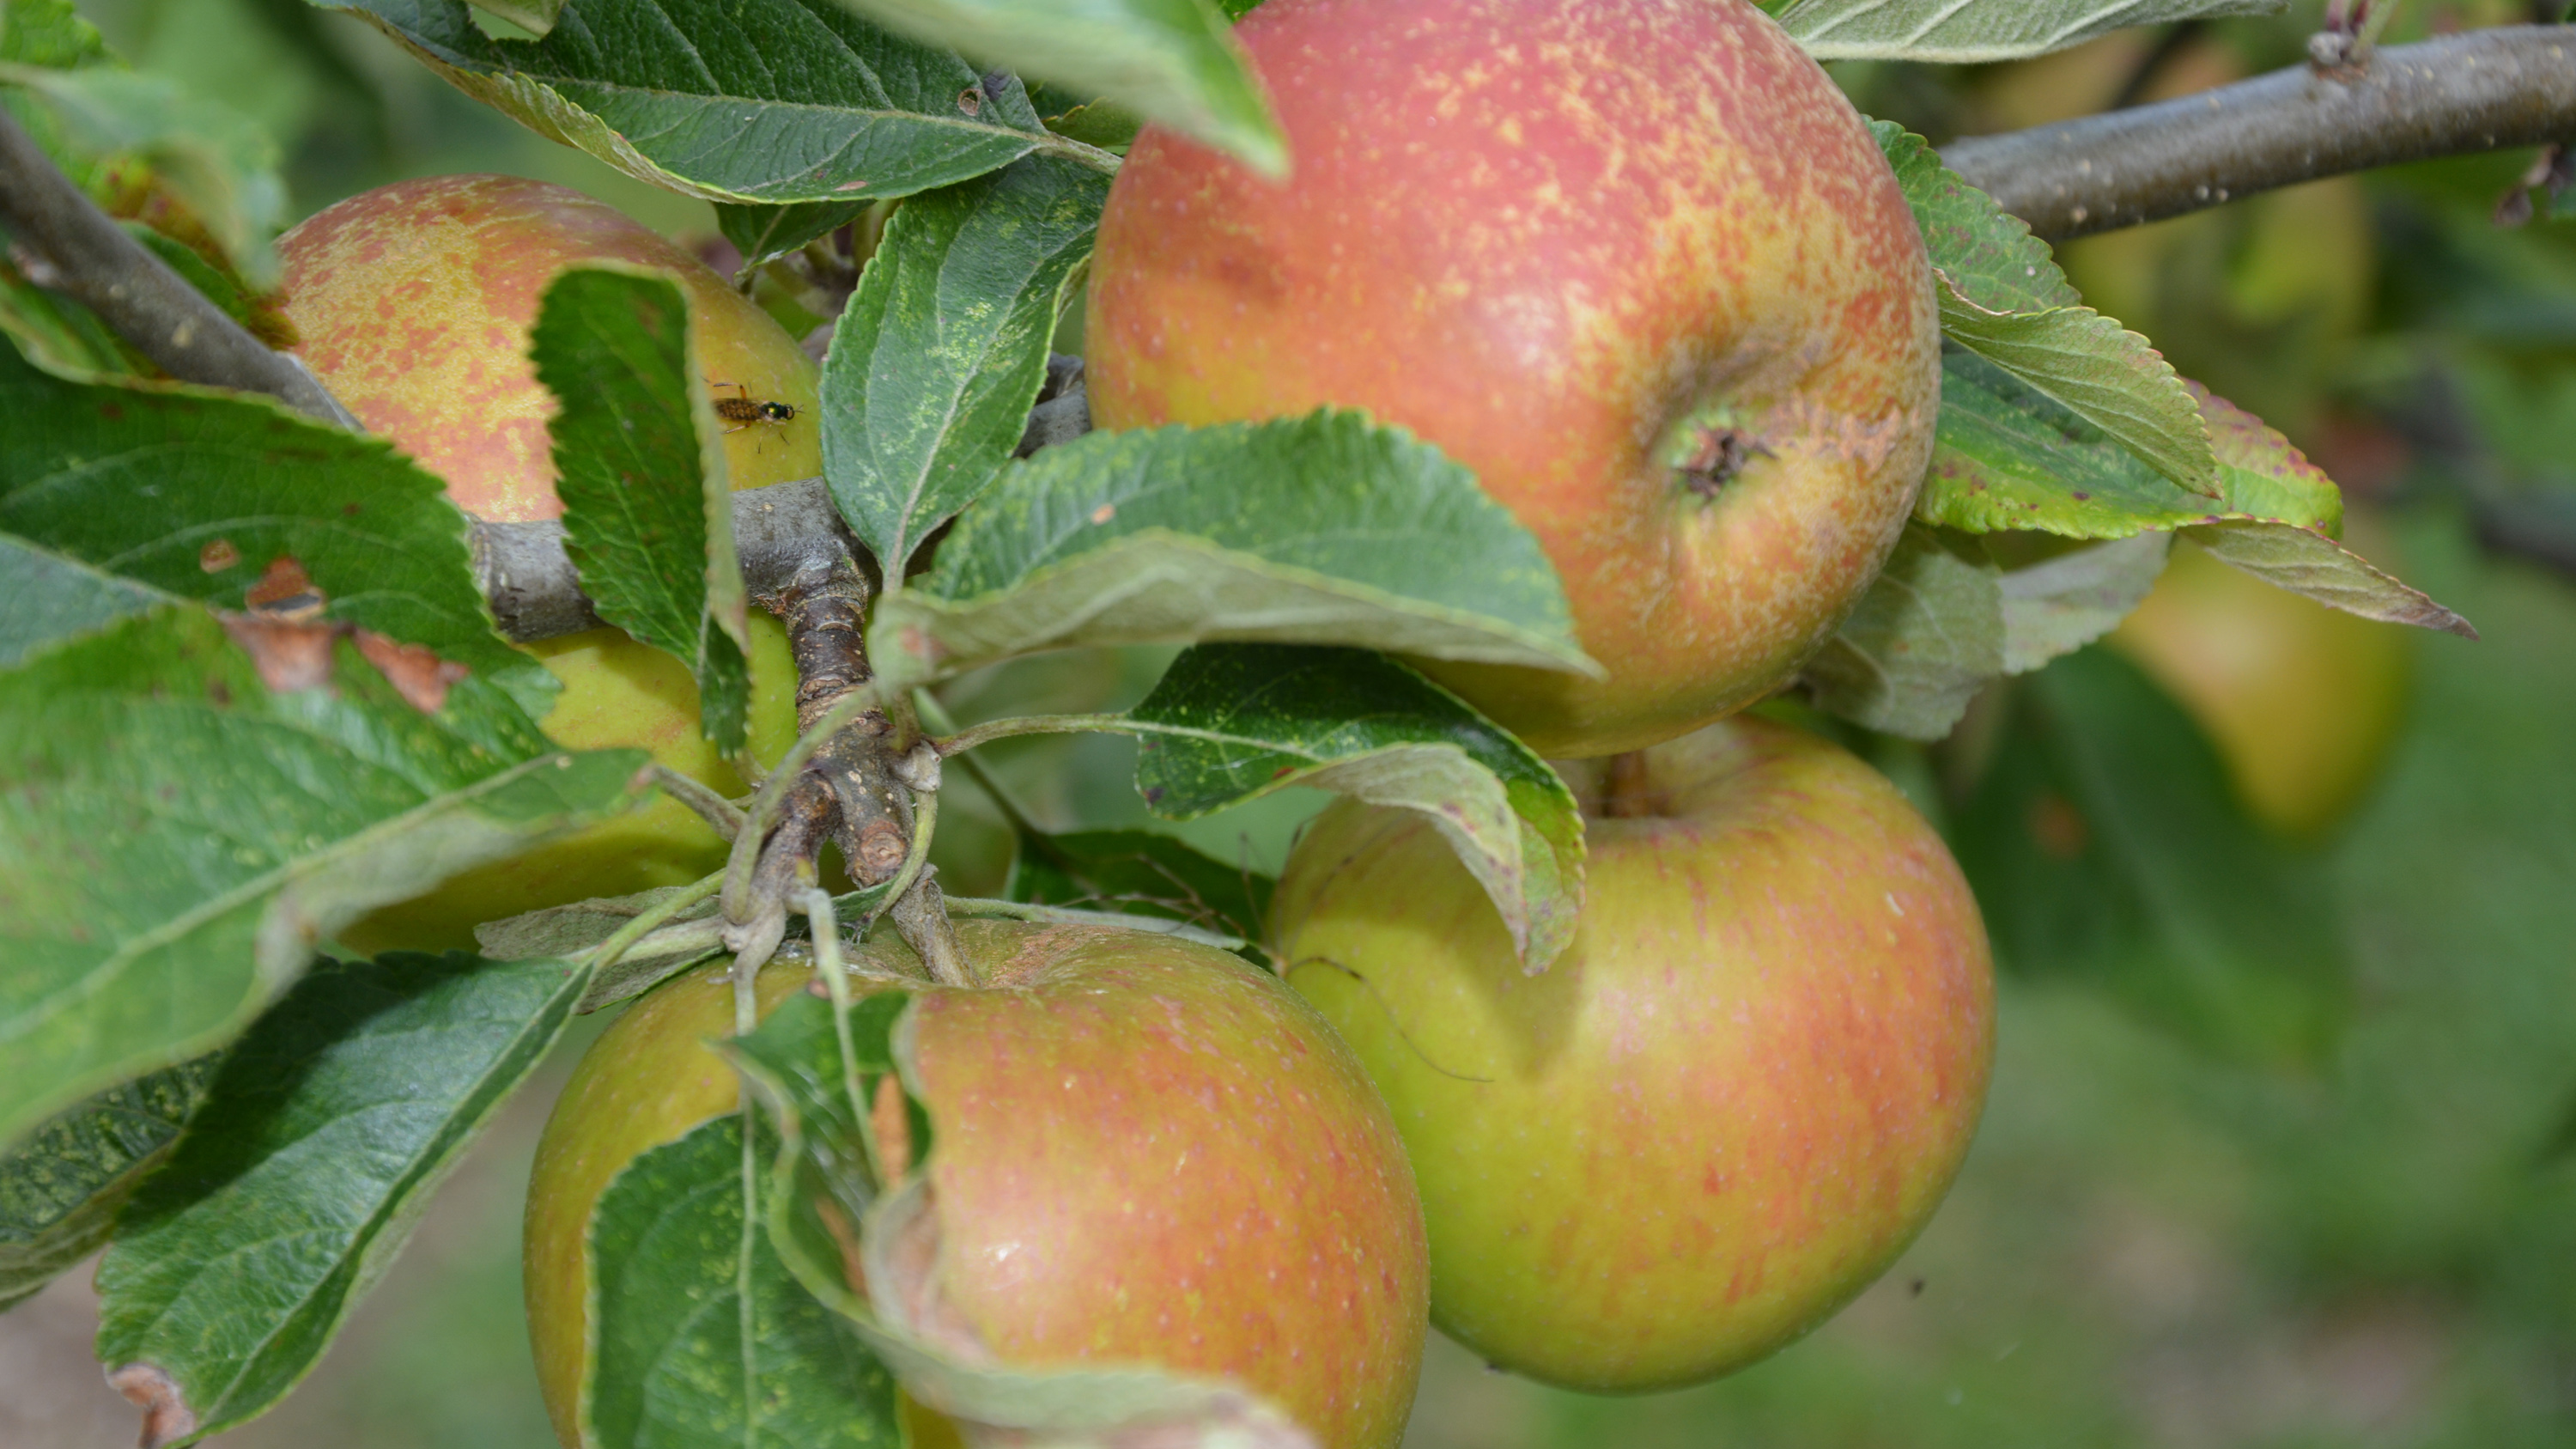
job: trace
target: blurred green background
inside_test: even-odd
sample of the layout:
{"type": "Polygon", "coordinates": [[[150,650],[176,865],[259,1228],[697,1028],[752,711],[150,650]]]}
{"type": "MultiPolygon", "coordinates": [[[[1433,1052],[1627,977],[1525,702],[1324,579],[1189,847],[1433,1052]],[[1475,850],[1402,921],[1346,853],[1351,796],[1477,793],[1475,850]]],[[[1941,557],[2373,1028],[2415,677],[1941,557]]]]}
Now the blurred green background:
{"type": "MultiPolygon", "coordinates": [[[[1408,1443],[1419,1449],[1699,1446],[2278,1446],[2576,1446],[2576,766],[2576,222],[2497,228],[2493,212],[2530,156],[2516,152],[2301,188],[2067,248],[2068,269],[2091,300],[2156,339],[2178,366],[2280,426],[2386,522],[2380,560],[2477,623],[2483,642],[2407,635],[2414,680],[2392,755],[2355,813],[2315,846],[2356,971],[2348,1026],[2326,1064],[2306,1072],[2235,1065],[2160,1030],[2079,978],[2006,978],[1993,1100],[1966,1172],[1933,1226],[1884,1281],[1810,1339],[1722,1384],[1639,1400],[1584,1399],[1490,1373],[1453,1346],[1436,1346],[1408,1443]]],[[[258,118],[282,140],[295,216],[398,176],[495,169],[573,184],[691,241],[714,234],[708,207],[641,186],[462,99],[363,25],[286,0],[80,0],[122,55],[258,118]]],[[[229,1446],[527,1449],[548,1445],[518,1308],[518,1196],[559,1064],[518,1103],[438,1198],[417,1240],[313,1378],[279,1412],[220,1441],[229,1446]]],[[[2308,0],[2283,18],[2126,33],[2039,63],[1961,72],[1854,64],[1837,73],[1862,106],[1941,140],[2189,91],[2295,61],[2321,7],[2308,0]]],[[[0,1445],[82,1449],[131,1442],[132,1421],[86,1360],[86,1283],[68,1280],[0,1322],[0,1445]]],[[[992,752],[1018,802],[1047,827],[1143,823],[1121,741],[1023,741],[992,752]]],[[[1116,707],[1148,688],[1163,656],[1139,650],[1116,660],[1031,660],[952,689],[960,715],[1116,707]]],[[[1272,869],[1312,800],[1297,792],[1183,830],[1212,853],[1272,869]]],[[[942,865],[965,890],[990,889],[1006,860],[1008,830],[969,789],[942,826],[942,865]]],[[[2535,18],[2530,5],[2410,4],[2388,38],[2535,18]]]]}

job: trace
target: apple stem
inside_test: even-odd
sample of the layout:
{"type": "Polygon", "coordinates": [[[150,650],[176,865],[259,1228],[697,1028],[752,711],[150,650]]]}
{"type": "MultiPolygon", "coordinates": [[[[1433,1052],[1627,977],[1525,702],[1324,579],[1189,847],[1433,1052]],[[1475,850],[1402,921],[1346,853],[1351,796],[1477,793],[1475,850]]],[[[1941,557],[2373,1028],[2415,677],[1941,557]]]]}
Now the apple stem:
{"type": "Polygon", "coordinates": [[[1612,818],[1649,818],[1660,813],[1661,802],[1651,785],[1650,768],[1645,751],[1632,751],[1614,756],[1608,761],[1601,809],[1604,816],[1612,818]]]}

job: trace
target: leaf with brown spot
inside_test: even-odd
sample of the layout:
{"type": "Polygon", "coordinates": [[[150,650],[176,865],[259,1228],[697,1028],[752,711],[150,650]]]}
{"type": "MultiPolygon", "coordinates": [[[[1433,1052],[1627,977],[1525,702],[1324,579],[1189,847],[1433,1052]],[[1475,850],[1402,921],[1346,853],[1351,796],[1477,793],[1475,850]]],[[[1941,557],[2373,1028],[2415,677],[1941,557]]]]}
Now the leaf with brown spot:
{"type": "Polygon", "coordinates": [[[479,677],[456,683],[438,716],[417,712],[353,648],[335,649],[324,687],[279,693],[263,685],[257,665],[203,609],[171,604],[41,653],[0,678],[0,899],[43,904],[0,917],[0,957],[10,962],[12,989],[0,1013],[0,1144],[86,1094],[225,1042],[302,973],[314,943],[367,911],[631,805],[641,751],[557,752],[518,708],[479,677]]]}

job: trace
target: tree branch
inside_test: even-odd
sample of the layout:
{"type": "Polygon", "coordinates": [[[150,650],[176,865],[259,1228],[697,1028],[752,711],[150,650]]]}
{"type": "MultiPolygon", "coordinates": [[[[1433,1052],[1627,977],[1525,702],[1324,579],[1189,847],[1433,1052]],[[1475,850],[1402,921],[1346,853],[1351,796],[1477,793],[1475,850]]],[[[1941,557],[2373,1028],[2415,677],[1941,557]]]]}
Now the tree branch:
{"type": "Polygon", "coordinates": [[[268,348],[122,229],[57,169],[14,118],[0,110],[0,225],[52,270],[46,285],[85,304],[142,354],[179,381],[267,393],[316,418],[354,430],[359,425],[298,360],[268,348]]]}
{"type": "Polygon", "coordinates": [[[2576,25],[2502,27],[2363,53],[2353,66],[2324,71],[2304,65],[2179,99],[2000,135],[1963,139],[1944,149],[1942,159],[2048,240],[2061,240],[2173,216],[2296,182],[2409,161],[2576,138],[2576,25]]]}
{"type": "MultiPolygon", "coordinates": [[[[518,523],[475,522],[471,540],[478,577],[503,636],[522,643],[598,627],[603,623],[580,588],[577,573],[565,553],[560,520],[518,523]]],[[[807,567],[865,555],[837,511],[821,478],[809,478],[733,494],[735,544],[748,588],[754,595],[781,589],[807,567]]]]}

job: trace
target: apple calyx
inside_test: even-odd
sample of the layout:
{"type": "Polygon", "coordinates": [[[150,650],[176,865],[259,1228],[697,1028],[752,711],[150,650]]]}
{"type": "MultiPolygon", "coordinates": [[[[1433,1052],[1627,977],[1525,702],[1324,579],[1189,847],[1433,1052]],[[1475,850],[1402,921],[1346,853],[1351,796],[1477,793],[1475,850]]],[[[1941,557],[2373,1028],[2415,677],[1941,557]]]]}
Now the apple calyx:
{"type": "Polygon", "coordinates": [[[1715,501],[1721,490],[1755,460],[1778,457],[1765,436],[1743,415],[1743,410],[1730,404],[1694,413],[1675,425],[1656,454],[1682,489],[1702,501],[1715,501]]]}

